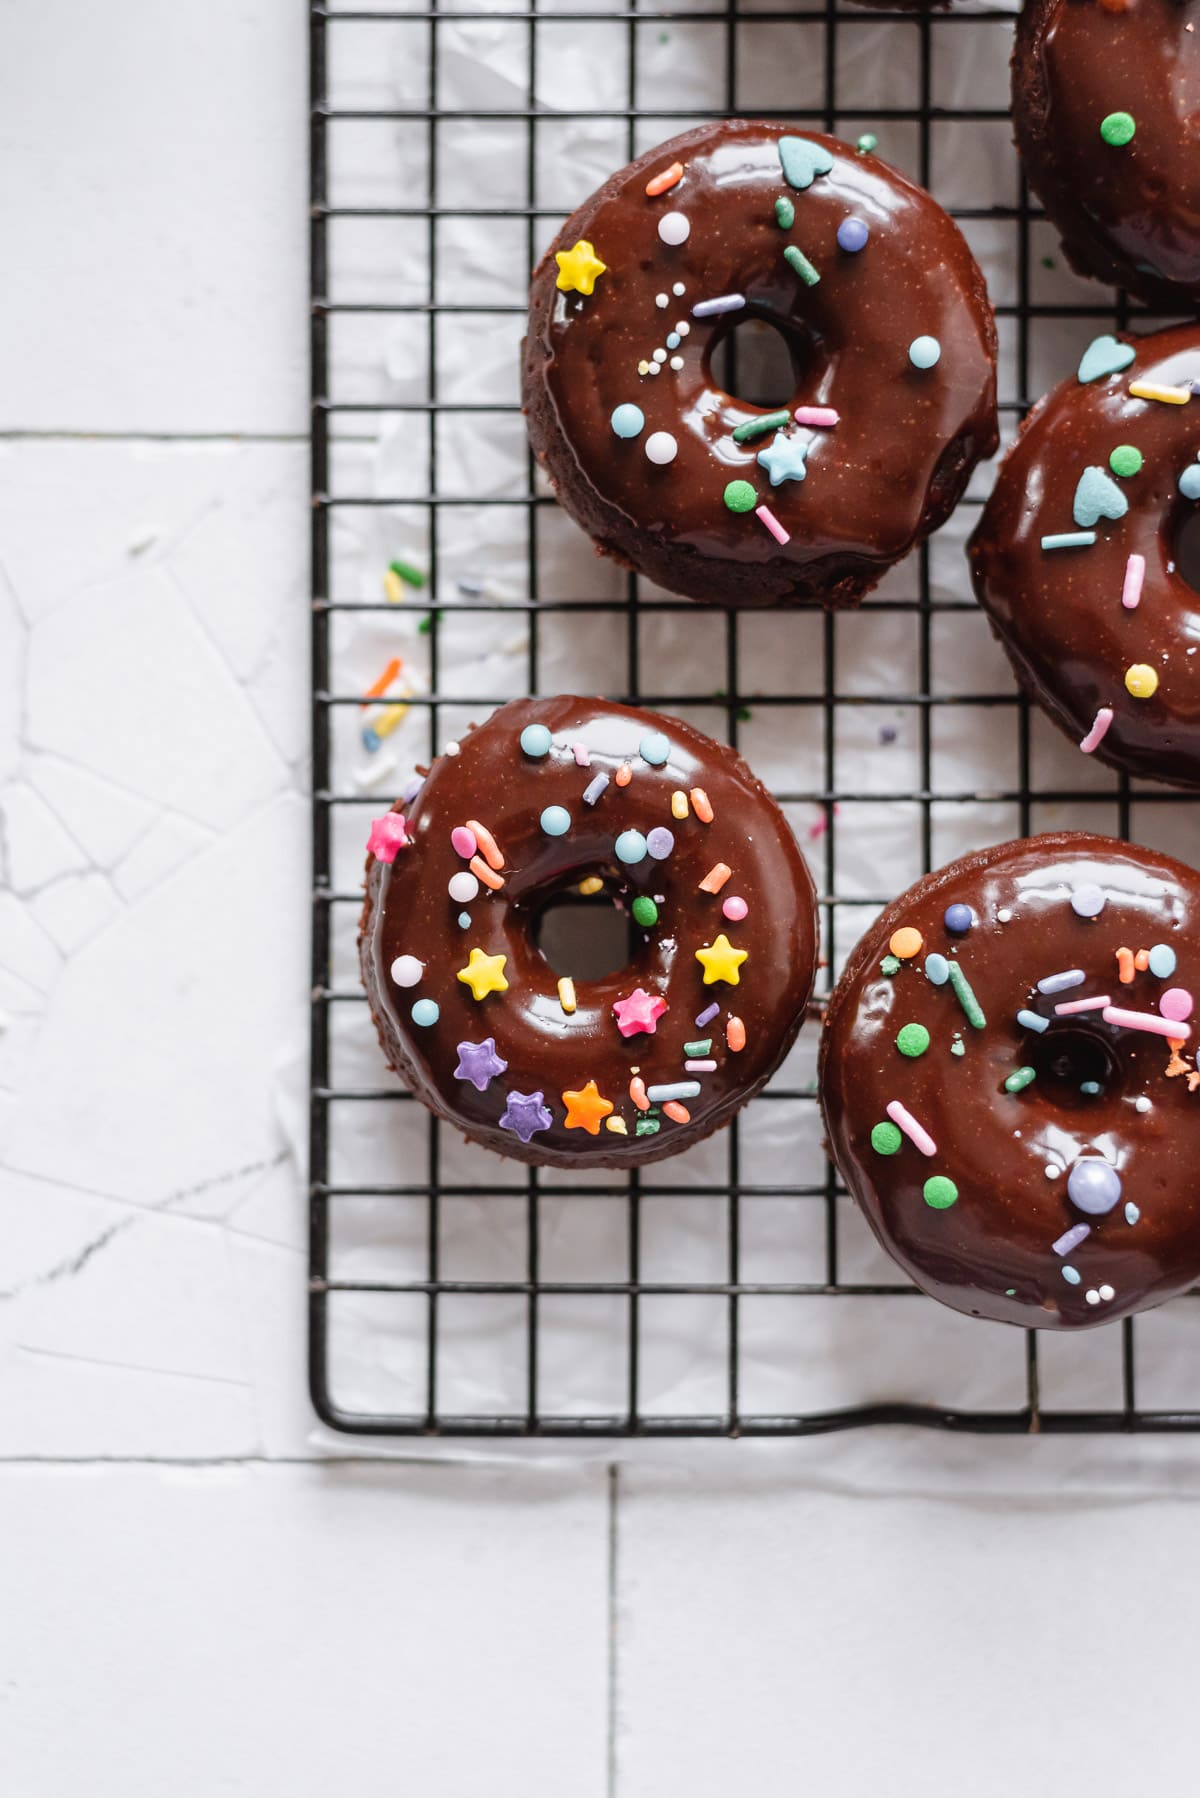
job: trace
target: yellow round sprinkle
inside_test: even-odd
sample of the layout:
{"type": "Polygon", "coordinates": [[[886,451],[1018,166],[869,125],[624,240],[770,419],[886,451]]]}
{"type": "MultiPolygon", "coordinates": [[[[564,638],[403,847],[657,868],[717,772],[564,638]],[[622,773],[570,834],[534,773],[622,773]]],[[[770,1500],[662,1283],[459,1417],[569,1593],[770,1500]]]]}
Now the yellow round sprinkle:
{"type": "Polygon", "coordinates": [[[1133,664],[1126,671],[1124,679],[1127,691],[1134,697],[1140,699],[1148,699],[1156,692],[1160,679],[1154,668],[1146,664],[1133,664]]]}
{"type": "Polygon", "coordinates": [[[889,943],[890,953],[902,960],[913,959],[923,947],[923,938],[919,930],[914,927],[901,927],[892,934],[889,943]]]}

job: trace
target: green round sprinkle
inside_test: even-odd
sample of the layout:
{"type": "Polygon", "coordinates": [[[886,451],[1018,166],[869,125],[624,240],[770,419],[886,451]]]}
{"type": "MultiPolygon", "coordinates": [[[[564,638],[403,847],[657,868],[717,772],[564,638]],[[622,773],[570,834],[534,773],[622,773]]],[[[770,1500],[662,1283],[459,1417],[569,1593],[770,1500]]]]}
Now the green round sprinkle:
{"type": "Polygon", "coordinates": [[[650,927],[657,923],[659,914],[658,909],[653,899],[644,895],[639,895],[634,900],[632,906],[632,914],[636,922],[641,926],[650,927]]]}
{"type": "Polygon", "coordinates": [[[898,958],[888,953],[882,960],[880,965],[881,971],[885,976],[892,977],[899,971],[901,964],[898,958]]]}
{"type": "Polygon", "coordinates": [[[926,1204],[936,1210],[945,1210],[954,1205],[958,1198],[958,1189],[954,1182],[944,1175],[934,1175],[924,1183],[923,1194],[926,1204]]]}
{"type": "Polygon", "coordinates": [[[1103,120],[1100,127],[1100,135],[1105,143],[1114,147],[1123,147],[1133,139],[1136,129],[1135,121],[1128,112],[1119,111],[1107,115],[1103,120]]]}
{"type": "Polygon", "coordinates": [[[795,215],[794,203],[784,195],[775,200],[775,214],[777,224],[783,229],[790,229],[794,223],[795,215]]]}
{"type": "Polygon", "coordinates": [[[878,141],[877,136],[871,133],[864,133],[857,138],[856,147],[859,152],[864,154],[872,152],[877,148],[878,141]]]}
{"type": "Polygon", "coordinates": [[[930,1034],[926,1027],[918,1023],[908,1023],[902,1027],[896,1038],[896,1045],[902,1055],[911,1058],[917,1058],[925,1053],[930,1043],[930,1034]]]}
{"type": "Polygon", "coordinates": [[[1017,1093],[1023,1090],[1035,1080],[1036,1072],[1034,1068],[1029,1066],[1023,1066],[1007,1077],[1004,1083],[1005,1090],[1010,1093],[1017,1093]]]}
{"type": "Polygon", "coordinates": [[[1112,472],[1120,477],[1130,477],[1139,473],[1143,465],[1143,455],[1135,446],[1123,444],[1114,448],[1109,457],[1109,465],[1112,472]]]}
{"type": "Polygon", "coordinates": [[[757,503],[757,494],[752,484],[744,480],[738,479],[728,483],[724,491],[724,502],[729,510],[736,513],[745,513],[751,511],[757,503]]]}
{"type": "Polygon", "coordinates": [[[880,1155],[889,1156],[897,1153],[903,1140],[901,1130],[892,1121],[882,1121],[872,1128],[870,1139],[872,1148],[880,1155]]]}

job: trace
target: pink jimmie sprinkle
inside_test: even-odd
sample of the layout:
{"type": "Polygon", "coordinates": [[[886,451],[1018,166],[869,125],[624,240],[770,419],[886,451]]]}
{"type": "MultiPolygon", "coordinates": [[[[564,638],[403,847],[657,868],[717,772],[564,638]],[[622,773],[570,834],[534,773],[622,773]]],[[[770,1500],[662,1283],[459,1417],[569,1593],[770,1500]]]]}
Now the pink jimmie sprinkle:
{"type": "Polygon", "coordinates": [[[1180,1020],[1174,1020],[1153,1014],[1108,1007],[1102,1014],[1104,1022],[1114,1025],[1142,1031],[1177,1040],[1187,1040],[1191,1032],[1190,1025],[1180,1020]]]}
{"type": "Polygon", "coordinates": [[[1102,707],[1098,711],[1090,731],[1081,741],[1079,747],[1083,753],[1090,754],[1099,746],[1106,734],[1113,720],[1113,710],[1109,707],[1102,707]]]}
{"type": "Polygon", "coordinates": [[[1122,605],[1129,610],[1137,607],[1141,597],[1145,571],[1145,559],[1142,555],[1134,553],[1129,556],[1125,573],[1122,595],[1122,605]]]}
{"type": "Polygon", "coordinates": [[[839,423],[839,414],[835,409],[815,406],[801,406],[794,411],[795,422],[803,426],[818,428],[832,428],[839,423]]]}
{"type": "Polygon", "coordinates": [[[410,839],[407,833],[404,815],[395,813],[389,813],[372,821],[367,847],[368,853],[373,855],[378,861],[389,864],[393,863],[400,848],[409,846],[410,839]]]}
{"type": "Polygon", "coordinates": [[[886,1108],[887,1115],[897,1126],[911,1140],[921,1153],[928,1157],[934,1156],[937,1151],[935,1142],[927,1132],[899,1101],[891,1101],[886,1108]]]}
{"type": "Polygon", "coordinates": [[[1058,1004],[1054,1007],[1056,1015],[1069,1015],[1107,1007],[1111,1006],[1111,998],[1107,995],[1058,1004]]]}
{"type": "Polygon", "coordinates": [[[590,753],[586,744],[580,742],[572,745],[572,754],[577,765],[585,768],[590,766],[590,753]]]}
{"type": "Polygon", "coordinates": [[[763,505],[756,508],[756,515],[780,545],[786,545],[790,540],[790,535],[785,529],[767,506],[763,505]]]}

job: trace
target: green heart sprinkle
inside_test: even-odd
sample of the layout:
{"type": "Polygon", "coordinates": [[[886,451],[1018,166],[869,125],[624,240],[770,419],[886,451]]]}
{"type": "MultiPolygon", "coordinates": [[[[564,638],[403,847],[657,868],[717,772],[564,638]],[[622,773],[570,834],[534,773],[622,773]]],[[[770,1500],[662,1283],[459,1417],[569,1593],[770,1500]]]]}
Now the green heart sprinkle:
{"type": "Polygon", "coordinates": [[[898,1152],[902,1142],[902,1133],[894,1123],[887,1121],[876,1124],[872,1129],[870,1139],[872,1148],[880,1155],[889,1156],[898,1152]]]}
{"type": "Polygon", "coordinates": [[[1136,129],[1134,118],[1127,112],[1119,111],[1107,115],[1100,124],[1100,135],[1105,143],[1114,147],[1123,147],[1133,140],[1136,129]]]}
{"type": "Polygon", "coordinates": [[[924,1183],[923,1194],[926,1204],[936,1210],[945,1210],[954,1205],[958,1198],[958,1189],[954,1182],[944,1175],[934,1175],[924,1183]]]}
{"type": "Polygon", "coordinates": [[[918,1023],[908,1023],[902,1027],[896,1038],[896,1045],[901,1054],[909,1058],[918,1058],[926,1052],[930,1043],[930,1035],[926,1027],[918,1023]]]}
{"type": "Polygon", "coordinates": [[[1114,448],[1109,457],[1109,467],[1114,474],[1121,477],[1131,477],[1140,472],[1144,459],[1141,452],[1134,446],[1123,444],[1114,448]]]}

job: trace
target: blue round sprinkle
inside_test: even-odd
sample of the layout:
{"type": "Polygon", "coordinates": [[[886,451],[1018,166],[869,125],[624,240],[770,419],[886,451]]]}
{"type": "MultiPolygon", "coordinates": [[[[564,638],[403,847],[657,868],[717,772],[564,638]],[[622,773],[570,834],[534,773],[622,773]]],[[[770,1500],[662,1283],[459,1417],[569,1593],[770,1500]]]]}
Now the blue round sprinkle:
{"type": "Polygon", "coordinates": [[[1174,974],[1177,964],[1176,952],[1168,945],[1159,942],[1150,948],[1148,962],[1149,970],[1156,978],[1167,978],[1174,974]]]}
{"type": "Polygon", "coordinates": [[[669,857],[675,847],[675,839],[673,833],[664,827],[656,827],[649,832],[646,841],[646,847],[651,858],[661,861],[669,857]]]}
{"type": "Polygon", "coordinates": [[[1067,1181],[1068,1198],[1076,1208],[1088,1215],[1099,1216],[1111,1211],[1121,1198],[1122,1184],[1119,1174],[1108,1162],[1097,1156],[1079,1158],[1072,1166],[1067,1181]]]}
{"type": "Polygon", "coordinates": [[[462,911],[458,915],[457,921],[461,929],[465,929],[469,928],[472,921],[470,913],[466,911],[462,911]]]}
{"type": "Polygon", "coordinates": [[[440,1014],[440,1008],[436,1002],[428,998],[424,998],[415,1002],[411,1011],[411,1016],[414,1023],[423,1028],[430,1027],[438,1021],[440,1014]]]}
{"type": "Polygon", "coordinates": [[[949,978],[949,963],[945,957],[937,953],[932,953],[926,956],[924,964],[924,972],[929,981],[936,986],[944,985],[949,978]]]}
{"type": "Polygon", "coordinates": [[[1080,1091],[1088,1095],[1093,1096],[1098,1094],[1103,1090],[1099,1082],[1089,1080],[1081,1083],[1080,1087],[1080,1091]]]}
{"type": "Polygon", "coordinates": [[[1068,1265],[1064,1265],[1062,1269],[1062,1277],[1071,1285],[1076,1286],[1081,1283],[1081,1277],[1078,1271],[1072,1266],[1068,1265]]]}
{"type": "Polygon", "coordinates": [[[630,865],[640,863],[645,857],[648,849],[646,838],[637,830],[631,829],[623,832],[615,841],[615,852],[619,860],[630,865]]]}
{"type": "Polygon", "coordinates": [[[941,345],[935,337],[928,335],[922,335],[913,340],[909,347],[908,353],[911,364],[918,369],[925,370],[933,368],[940,360],[941,352],[941,345]]]}
{"type": "Polygon", "coordinates": [[[1075,889],[1071,896],[1071,906],[1076,915],[1085,919],[1095,918],[1102,912],[1106,903],[1106,895],[1098,885],[1088,884],[1075,889]]]}
{"type": "Polygon", "coordinates": [[[610,421],[613,432],[619,437],[625,439],[635,439],[643,430],[645,423],[644,413],[636,404],[624,403],[616,407],[611,415],[610,421]]]}
{"type": "Polygon", "coordinates": [[[862,250],[868,241],[869,233],[867,226],[858,218],[847,218],[838,226],[837,241],[840,248],[850,253],[856,253],[862,250]]]}
{"type": "Polygon", "coordinates": [[[964,934],[972,928],[974,917],[970,907],[962,903],[953,903],[945,909],[943,921],[946,929],[955,934],[964,934]]]}
{"type": "Polygon", "coordinates": [[[1124,1210],[1125,1219],[1130,1226],[1135,1225],[1140,1219],[1140,1209],[1136,1204],[1131,1201],[1126,1203],[1124,1210]]]}
{"type": "Polygon", "coordinates": [[[654,732],[644,737],[639,746],[639,753],[643,760],[654,766],[660,766],[666,763],[670,752],[670,744],[668,739],[662,732],[654,732]]]}
{"type": "Polygon", "coordinates": [[[673,350],[678,348],[681,341],[679,334],[673,331],[666,336],[665,343],[667,348],[673,350]]]}
{"type": "Polygon", "coordinates": [[[1193,500],[1200,498],[1200,463],[1193,463],[1185,469],[1178,479],[1178,490],[1185,498],[1193,500]]]}
{"type": "Polygon", "coordinates": [[[520,746],[526,754],[539,758],[544,757],[550,750],[552,739],[550,730],[542,724],[530,724],[523,729],[520,735],[520,746]]]}
{"type": "Polygon", "coordinates": [[[551,805],[543,810],[540,817],[540,826],[544,833],[552,837],[564,836],[570,828],[571,820],[569,812],[563,806],[551,805]]]}

